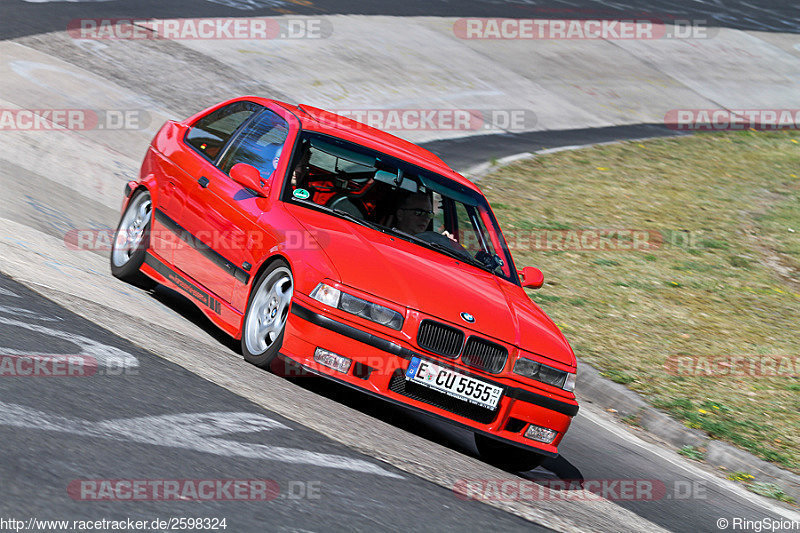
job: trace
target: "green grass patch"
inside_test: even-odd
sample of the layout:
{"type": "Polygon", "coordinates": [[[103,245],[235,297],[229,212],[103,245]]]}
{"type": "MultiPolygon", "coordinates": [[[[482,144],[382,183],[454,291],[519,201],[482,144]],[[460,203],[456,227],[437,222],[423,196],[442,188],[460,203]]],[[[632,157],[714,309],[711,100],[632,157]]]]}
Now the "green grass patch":
{"type": "Polygon", "coordinates": [[[754,482],[747,485],[748,490],[766,497],[789,503],[795,503],[794,499],[786,494],[783,489],[776,485],[771,483],[761,482],[754,482]]]}
{"type": "Polygon", "coordinates": [[[730,265],[736,268],[746,268],[750,265],[750,261],[746,258],[739,256],[730,256],[728,260],[729,260],[730,265]]]}
{"type": "Polygon", "coordinates": [[[620,370],[610,370],[601,372],[601,375],[617,383],[622,384],[627,384],[631,383],[635,381],[635,377],[620,370]]]}
{"type": "Polygon", "coordinates": [[[754,476],[748,473],[744,472],[737,471],[728,475],[727,478],[728,480],[744,483],[749,483],[754,480],[754,476]]]}
{"type": "Polygon", "coordinates": [[[616,261],[608,259],[604,259],[600,258],[601,259],[596,259],[592,261],[592,264],[603,266],[618,266],[621,264],[617,261],[616,261]]]}
{"type": "Polygon", "coordinates": [[[681,448],[678,453],[691,459],[697,461],[703,461],[705,457],[705,453],[701,451],[695,447],[690,445],[686,445],[681,448]]]}
{"type": "Polygon", "coordinates": [[[566,230],[571,229],[571,225],[566,223],[550,220],[539,220],[519,219],[511,223],[514,227],[525,230],[531,230],[535,229],[544,230],[566,230]]]}
{"type": "Polygon", "coordinates": [[[628,415],[621,418],[621,421],[633,427],[641,428],[641,425],[639,416],[635,415],[628,415]]]}
{"type": "Polygon", "coordinates": [[[532,300],[538,303],[542,303],[557,302],[563,299],[559,296],[552,295],[540,293],[536,293],[531,295],[532,300]]]}
{"type": "Polygon", "coordinates": [[[578,297],[580,298],[573,298],[569,299],[567,303],[574,306],[583,306],[589,303],[587,299],[578,297]]]}
{"type": "Polygon", "coordinates": [[[664,365],[668,357],[678,355],[709,357],[768,354],[796,357],[800,352],[800,285],[793,280],[800,279],[800,147],[800,132],[738,132],[700,135],[596,147],[550,154],[501,168],[481,182],[491,202],[503,204],[496,212],[503,229],[580,229],[589,228],[646,230],[661,235],[660,246],[644,250],[557,251],[512,250],[517,265],[541,267],[549,284],[529,293],[564,330],[579,357],[616,380],[639,392],[683,422],[800,473],[800,389],[796,378],[760,376],[711,378],[673,375],[664,365]]]}

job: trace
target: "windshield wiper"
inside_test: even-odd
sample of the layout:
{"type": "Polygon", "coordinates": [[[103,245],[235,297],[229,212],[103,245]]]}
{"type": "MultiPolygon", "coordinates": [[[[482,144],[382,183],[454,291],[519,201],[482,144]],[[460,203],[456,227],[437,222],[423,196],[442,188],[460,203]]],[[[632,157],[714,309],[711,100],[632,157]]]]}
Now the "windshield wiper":
{"type": "Polygon", "coordinates": [[[383,227],[375,223],[357,217],[341,209],[333,208],[319,204],[306,200],[298,200],[301,202],[309,206],[328,212],[345,219],[363,226],[383,231],[383,227]]]}
{"type": "Polygon", "coordinates": [[[411,234],[394,227],[392,227],[390,231],[406,238],[416,243],[426,247],[431,248],[444,253],[456,259],[473,265],[493,273],[491,270],[488,270],[487,266],[479,261],[469,256],[468,252],[459,253],[458,251],[439,243],[426,240],[411,234]]]}
{"type": "Polygon", "coordinates": [[[331,208],[323,206],[323,207],[336,215],[363,226],[382,231],[383,229],[380,225],[358,217],[353,215],[350,213],[340,209],[335,208],[331,208]]]}

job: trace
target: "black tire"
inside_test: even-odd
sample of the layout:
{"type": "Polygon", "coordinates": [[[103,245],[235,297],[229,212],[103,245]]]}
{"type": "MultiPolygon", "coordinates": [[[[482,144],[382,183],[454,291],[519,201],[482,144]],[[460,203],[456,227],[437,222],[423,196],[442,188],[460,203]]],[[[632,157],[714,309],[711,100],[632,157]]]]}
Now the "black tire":
{"type": "Polygon", "coordinates": [[[243,323],[241,342],[241,350],[246,361],[260,368],[268,368],[278,355],[283,342],[293,291],[293,277],[288,264],[280,259],[273,262],[259,277],[253,285],[243,323]]]}
{"type": "Polygon", "coordinates": [[[152,220],[152,203],[149,191],[144,190],[134,194],[121,218],[114,235],[110,257],[110,265],[112,275],[123,281],[147,290],[151,289],[157,285],[155,281],[143,274],[140,269],[145,259],[145,255],[150,243],[150,231],[152,220]],[[135,229],[141,231],[141,238],[130,248],[129,237],[119,236],[124,224],[127,231],[126,235],[130,236],[135,229]]]}
{"type": "Polygon", "coordinates": [[[474,436],[476,446],[482,460],[497,467],[508,471],[519,472],[524,472],[536,468],[542,464],[547,458],[546,456],[524,448],[502,442],[496,439],[475,432],[474,436]]]}

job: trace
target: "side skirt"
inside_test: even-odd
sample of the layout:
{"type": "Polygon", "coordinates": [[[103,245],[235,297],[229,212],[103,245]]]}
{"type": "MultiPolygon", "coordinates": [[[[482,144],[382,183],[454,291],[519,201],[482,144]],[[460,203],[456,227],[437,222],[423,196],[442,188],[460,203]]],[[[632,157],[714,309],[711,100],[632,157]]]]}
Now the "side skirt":
{"type": "Polygon", "coordinates": [[[200,284],[184,273],[167,264],[152,252],[148,251],[145,257],[145,261],[140,270],[157,282],[186,295],[215,325],[234,338],[240,338],[240,331],[243,319],[243,314],[233,308],[207,290],[200,284]]]}

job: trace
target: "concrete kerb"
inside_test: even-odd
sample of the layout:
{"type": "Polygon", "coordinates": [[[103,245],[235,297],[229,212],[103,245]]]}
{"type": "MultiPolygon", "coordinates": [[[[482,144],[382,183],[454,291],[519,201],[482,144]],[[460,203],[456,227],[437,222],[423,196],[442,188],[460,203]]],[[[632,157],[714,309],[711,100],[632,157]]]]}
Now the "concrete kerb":
{"type": "Polygon", "coordinates": [[[504,167],[516,162],[534,158],[538,156],[566,151],[570,151],[599,146],[613,145],[631,142],[639,142],[656,139],[669,138],[673,137],[665,135],[630,139],[607,141],[607,142],[562,146],[544,149],[532,152],[523,152],[507,156],[499,159],[476,165],[460,172],[463,175],[476,183],[490,174],[504,167]]]}

